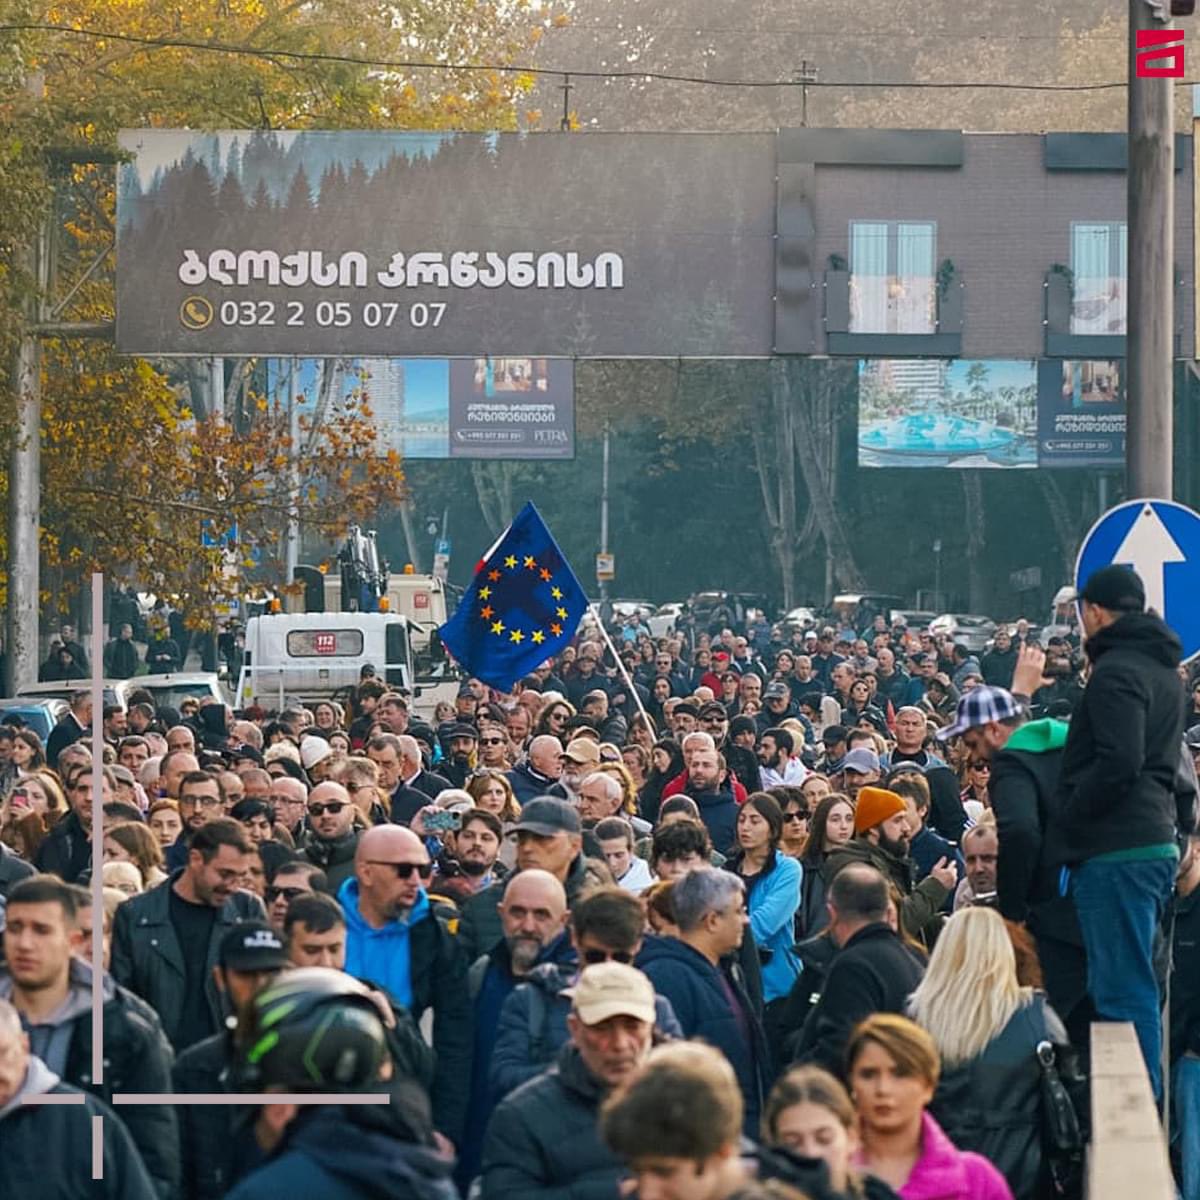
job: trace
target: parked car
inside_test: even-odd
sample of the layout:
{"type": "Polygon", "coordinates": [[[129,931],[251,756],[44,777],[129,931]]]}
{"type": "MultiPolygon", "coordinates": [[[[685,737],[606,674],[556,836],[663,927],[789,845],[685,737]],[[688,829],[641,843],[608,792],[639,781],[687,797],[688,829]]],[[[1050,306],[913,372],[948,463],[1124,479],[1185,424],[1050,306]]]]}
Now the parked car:
{"type": "Polygon", "coordinates": [[[19,717],[25,726],[37,734],[45,742],[54,726],[59,722],[70,708],[66,700],[54,698],[36,700],[20,697],[0,699],[0,721],[8,717],[19,717]]]}
{"type": "Polygon", "coordinates": [[[646,621],[655,613],[655,606],[647,600],[631,599],[617,599],[612,601],[612,610],[615,617],[624,620],[631,616],[637,615],[642,621],[646,621]]]}
{"type": "Polygon", "coordinates": [[[646,623],[653,638],[657,639],[668,635],[675,630],[676,623],[682,614],[685,606],[682,602],[669,602],[662,605],[647,619],[646,623]]]}
{"type": "Polygon", "coordinates": [[[996,624],[990,617],[968,614],[941,614],[930,623],[929,631],[936,636],[949,636],[957,644],[962,644],[972,653],[977,654],[985,651],[996,629],[996,624]]]}
{"type": "Polygon", "coordinates": [[[818,624],[818,620],[815,609],[807,606],[800,606],[788,611],[782,619],[782,624],[786,630],[806,630],[814,627],[818,624]]]}
{"type": "Polygon", "coordinates": [[[889,615],[890,623],[900,621],[910,630],[918,632],[927,629],[938,614],[936,612],[923,610],[892,609],[889,615]]]}
{"type": "MultiPolygon", "coordinates": [[[[119,704],[127,709],[129,695],[134,691],[143,689],[150,692],[156,705],[170,706],[177,709],[184,699],[210,697],[224,704],[230,704],[231,700],[223,682],[217,674],[206,672],[192,672],[157,675],[144,675],[125,680],[102,680],[104,704],[119,704]]],[[[85,680],[31,684],[18,690],[18,698],[51,699],[69,700],[77,691],[90,690],[90,681],[85,680]]]]}

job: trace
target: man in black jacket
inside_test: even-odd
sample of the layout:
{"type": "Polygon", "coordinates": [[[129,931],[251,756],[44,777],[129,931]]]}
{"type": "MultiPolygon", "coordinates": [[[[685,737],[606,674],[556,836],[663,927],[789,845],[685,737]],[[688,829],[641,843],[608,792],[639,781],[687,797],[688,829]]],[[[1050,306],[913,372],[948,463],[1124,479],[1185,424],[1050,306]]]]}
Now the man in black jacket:
{"type": "Polygon", "coordinates": [[[498,1106],[490,1122],[483,1154],[483,1200],[534,1200],[555,1195],[616,1196],[624,1167],[601,1140],[598,1128],[599,1108],[608,1094],[636,1072],[651,1049],[655,1018],[655,989],[637,968],[616,962],[586,967],[572,991],[572,1011],[569,1018],[571,1041],[563,1047],[556,1065],[521,1087],[498,1106]]]}
{"type": "Polygon", "coordinates": [[[230,927],[241,921],[266,919],[259,898],[240,889],[253,849],[241,824],[222,818],[205,823],[193,834],[186,867],[152,890],[127,901],[119,907],[114,921],[111,964],[113,977],[154,1007],[174,1048],[179,1052],[220,1029],[226,1014],[213,977],[221,940],[230,927]]]}
{"type": "Polygon", "coordinates": [[[95,1200],[155,1200],[155,1190],[122,1119],[104,1102],[63,1082],[30,1051],[28,1038],[12,1005],[0,1000],[0,1176],[6,1197],[36,1197],[40,1200],[72,1200],[85,1194],[95,1200]],[[103,1117],[103,1181],[93,1182],[93,1121],[97,1117],[103,1117]]]}
{"type": "Polygon", "coordinates": [[[1144,584],[1131,569],[1114,565],[1097,570],[1086,582],[1080,597],[1091,675],[1080,704],[1074,714],[1064,750],[1060,780],[1073,896],[1087,952],[1089,991],[1101,1019],[1133,1022],[1156,1096],[1161,1094],[1161,1014],[1153,958],[1154,941],[1172,891],[1179,855],[1177,836],[1182,832],[1174,794],[1186,705],[1177,672],[1182,653],[1179,638],[1157,615],[1146,613],[1144,584]]]}
{"type": "Polygon", "coordinates": [[[885,1012],[904,1014],[907,999],[919,982],[925,968],[915,953],[905,946],[888,922],[889,884],[877,870],[865,864],[851,864],[840,870],[831,882],[826,902],[830,915],[829,934],[838,948],[829,969],[820,998],[807,1020],[797,1054],[801,1061],[816,1063],[839,1077],[844,1069],[844,1052],[852,1029],[871,1014],[885,1012]]]}
{"type": "MultiPolygon", "coordinates": [[[[156,1016],[143,1002],[102,973],[99,982],[104,998],[105,1070],[102,1086],[92,1084],[92,994],[97,982],[91,965],[72,954],[81,944],[76,920],[80,890],[51,876],[39,876],[15,885],[9,899],[3,940],[6,969],[0,972],[0,999],[12,1002],[37,1057],[59,1078],[110,1103],[113,1092],[161,1093],[170,1091],[171,1050],[156,1016]]],[[[169,1106],[132,1106],[124,1112],[124,1119],[162,1200],[174,1200],[180,1177],[179,1149],[174,1112],[169,1106]]]]}
{"type": "MultiPolygon", "coordinates": [[[[71,811],[53,827],[37,851],[34,862],[39,871],[57,875],[66,882],[75,882],[91,864],[93,773],[89,760],[88,765],[74,765],[64,771],[64,789],[71,811]]],[[[112,777],[106,767],[103,777],[103,799],[107,804],[112,797],[112,777]]]]}
{"type": "Polygon", "coordinates": [[[1005,919],[1024,924],[1034,938],[1048,998],[1077,1046],[1087,1047],[1092,1008],[1087,1002],[1087,972],[1082,936],[1073,903],[1063,889],[1063,866],[1068,856],[1058,784],[1068,729],[1066,722],[1049,719],[1028,721],[1029,699],[1041,678],[1045,656],[1038,645],[1022,647],[1013,679],[1016,694],[995,687],[976,688],[961,699],[955,722],[937,735],[943,740],[960,735],[973,758],[992,762],[989,792],[999,846],[996,868],[997,907],[1005,919]]]}

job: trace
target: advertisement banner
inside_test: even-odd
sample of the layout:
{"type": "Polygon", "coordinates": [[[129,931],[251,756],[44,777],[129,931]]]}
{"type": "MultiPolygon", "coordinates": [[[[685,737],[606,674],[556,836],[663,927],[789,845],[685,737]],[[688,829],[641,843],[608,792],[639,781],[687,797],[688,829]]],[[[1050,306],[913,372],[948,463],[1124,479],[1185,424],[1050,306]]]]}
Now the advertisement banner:
{"type": "Polygon", "coordinates": [[[1032,468],[1037,464],[1037,368],[1033,360],[861,359],[859,367],[859,467],[1032,468]]]}
{"type": "Polygon", "coordinates": [[[1121,470],[1125,461],[1126,415],[1123,363],[1119,361],[1044,360],[1039,363],[1038,412],[1039,466],[1057,468],[1080,467],[1108,467],[1121,470]]]}
{"type": "Polygon", "coordinates": [[[136,130],[123,132],[119,143],[133,158],[118,169],[117,347],[123,353],[154,355],[461,357],[503,353],[536,357],[769,356],[774,328],[775,139],[772,134],[518,134],[136,130]]]}
{"type": "Polygon", "coordinates": [[[571,460],[575,456],[574,363],[567,359],[484,358],[480,359],[273,359],[266,362],[266,387],[273,398],[285,404],[292,388],[291,371],[295,362],[295,390],[300,412],[316,423],[321,412],[351,395],[366,400],[373,417],[379,454],[397,451],[403,459],[449,459],[571,460]]]}

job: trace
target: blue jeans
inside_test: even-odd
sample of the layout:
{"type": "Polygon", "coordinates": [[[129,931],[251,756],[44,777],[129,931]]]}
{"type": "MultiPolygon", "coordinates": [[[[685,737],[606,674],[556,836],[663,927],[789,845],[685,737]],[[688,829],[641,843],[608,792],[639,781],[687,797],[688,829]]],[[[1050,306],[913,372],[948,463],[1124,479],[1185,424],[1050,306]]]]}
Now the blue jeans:
{"type": "Polygon", "coordinates": [[[1184,1056],[1175,1065],[1173,1071],[1172,1094],[1175,1117],[1175,1136],[1178,1141],[1181,1165],[1181,1200],[1200,1200],[1200,1057],[1184,1056]]]}
{"type": "Polygon", "coordinates": [[[1087,955],[1088,989],[1100,1020],[1133,1023],[1156,1099],[1162,1098],[1161,1059],[1162,1039],[1161,1002],[1153,964],[1154,943],[1175,879],[1178,865],[1172,858],[1143,861],[1114,862],[1089,860],[1071,871],[1071,889],[1087,955]]]}

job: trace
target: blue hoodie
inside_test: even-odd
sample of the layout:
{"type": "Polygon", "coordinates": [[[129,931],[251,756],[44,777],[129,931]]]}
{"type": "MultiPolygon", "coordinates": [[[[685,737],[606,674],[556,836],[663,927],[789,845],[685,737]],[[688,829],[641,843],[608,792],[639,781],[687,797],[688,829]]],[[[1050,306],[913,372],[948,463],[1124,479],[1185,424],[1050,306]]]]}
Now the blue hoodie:
{"type": "Polygon", "coordinates": [[[412,928],[430,917],[431,908],[425,888],[419,889],[417,902],[405,918],[375,929],[365,921],[359,910],[359,888],[357,878],[351,877],[342,884],[336,896],[346,916],[347,930],[345,971],[354,977],[375,983],[384,988],[396,1002],[411,1010],[413,999],[409,934],[412,928]]]}

